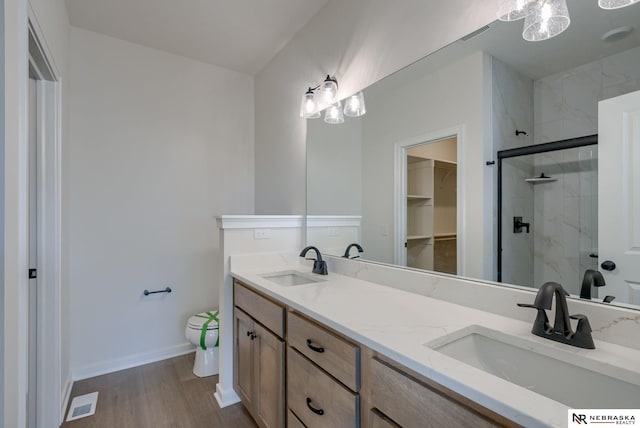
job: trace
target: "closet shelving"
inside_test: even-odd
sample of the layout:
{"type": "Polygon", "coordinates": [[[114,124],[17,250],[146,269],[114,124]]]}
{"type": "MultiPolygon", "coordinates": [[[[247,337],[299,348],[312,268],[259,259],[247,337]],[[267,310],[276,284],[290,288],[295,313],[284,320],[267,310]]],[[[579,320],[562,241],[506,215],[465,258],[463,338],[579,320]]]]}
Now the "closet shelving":
{"type": "Polygon", "coordinates": [[[453,200],[455,201],[455,186],[456,164],[451,162],[407,156],[407,195],[406,199],[407,209],[407,266],[421,269],[434,270],[434,247],[436,243],[456,240],[455,225],[455,202],[453,207],[453,224],[445,205],[450,203],[451,198],[441,193],[453,191],[453,200]],[[446,183],[453,178],[453,189],[446,183]]]}

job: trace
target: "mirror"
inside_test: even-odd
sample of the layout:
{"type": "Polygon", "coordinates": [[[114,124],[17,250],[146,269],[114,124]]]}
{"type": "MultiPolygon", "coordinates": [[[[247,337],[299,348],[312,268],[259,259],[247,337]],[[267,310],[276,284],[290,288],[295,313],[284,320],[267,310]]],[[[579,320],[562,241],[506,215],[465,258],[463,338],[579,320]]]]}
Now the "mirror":
{"type": "MultiPolygon", "coordinates": [[[[563,34],[541,43],[522,40],[522,21],[506,23],[497,21],[364,89],[367,114],[358,118],[347,117],[342,125],[328,125],[321,119],[307,120],[307,242],[327,254],[343,256],[348,243],[362,244],[362,254],[353,246],[348,257],[454,274],[477,279],[536,287],[547,281],[558,281],[574,296],[580,295],[586,269],[600,269],[609,283],[616,278],[599,267],[607,260],[599,259],[598,226],[607,221],[608,210],[599,207],[598,186],[602,173],[620,168],[597,154],[601,145],[586,144],[569,149],[497,159],[500,152],[598,134],[598,101],[640,90],[640,4],[617,10],[601,10],[596,1],[568,0],[572,24],[563,34]],[[447,141],[451,156],[415,154],[417,150],[447,141]],[[416,180],[429,181],[428,190],[417,187],[416,180]],[[498,270],[499,246],[503,267],[498,270]],[[505,184],[498,195],[499,178],[505,184]]],[[[618,287],[613,304],[640,305],[640,287],[631,285],[624,292],[618,287]]],[[[594,300],[602,300],[613,286],[589,287],[594,300]]]]}

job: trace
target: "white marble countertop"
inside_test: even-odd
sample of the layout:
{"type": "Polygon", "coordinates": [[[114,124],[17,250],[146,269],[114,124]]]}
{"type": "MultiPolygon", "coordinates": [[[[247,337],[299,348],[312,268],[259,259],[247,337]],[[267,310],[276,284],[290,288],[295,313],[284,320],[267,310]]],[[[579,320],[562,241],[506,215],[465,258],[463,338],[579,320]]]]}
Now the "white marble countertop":
{"type": "Polygon", "coordinates": [[[640,385],[640,351],[596,340],[596,350],[586,350],[561,344],[535,336],[530,333],[535,314],[531,312],[531,322],[526,322],[407,292],[331,272],[326,276],[316,275],[322,282],[293,286],[282,286],[260,276],[267,273],[289,270],[294,270],[309,275],[311,270],[308,262],[261,255],[253,258],[245,256],[231,257],[231,274],[263,293],[313,318],[331,328],[466,397],[526,427],[567,427],[568,407],[564,405],[440,353],[424,345],[466,328],[477,325],[530,341],[533,347],[540,346],[562,358],[575,355],[592,360],[594,367],[610,366],[619,367],[639,374],[632,382],[640,385]]]}

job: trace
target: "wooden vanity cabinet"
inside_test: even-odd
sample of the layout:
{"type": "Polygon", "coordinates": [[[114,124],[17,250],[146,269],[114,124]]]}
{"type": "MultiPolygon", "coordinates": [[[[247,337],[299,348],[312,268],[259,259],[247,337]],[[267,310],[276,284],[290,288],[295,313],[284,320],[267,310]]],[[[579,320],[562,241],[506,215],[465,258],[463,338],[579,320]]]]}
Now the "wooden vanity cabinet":
{"type": "Polygon", "coordinates": [[[359,427],[374,428],[439,428],[519,426],[511,421],[450,390],[378,353],[363,346],[311,319],[290,309],[286,311],[284,305],[253,291],[239,281],[234,280],[234,387],[246,407],[260,427],[323,428],[359,427]]]}
{"type": "Polygon", "coordinates": [[[363,374],[363,410],[366,420],[364,426],[371,428],[383,427],[424,428],[439,428],[445,426],[449,428],[480,427],[518,427],[513,422],[431,381],[412,371],[374,353],[370,352],[364,365],[366,368],[363,374]]]}
{"type": "Polygon", "coordinates": [[[245,406],[259,426],[265,428],[285,427],[285,398],[284,394],[285,376],[285,347],[283,338],[284,308],[235,282],[234,287],[234,387],[245,406]],[[269,325],[280,332],[280,336],[265,326],[269,325]]]}

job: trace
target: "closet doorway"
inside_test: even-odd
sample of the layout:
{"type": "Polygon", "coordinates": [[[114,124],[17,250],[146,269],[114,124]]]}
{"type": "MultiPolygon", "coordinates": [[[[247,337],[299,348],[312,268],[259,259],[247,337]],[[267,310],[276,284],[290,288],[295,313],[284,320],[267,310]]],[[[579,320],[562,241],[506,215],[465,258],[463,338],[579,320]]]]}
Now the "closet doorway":
{"type": "Polygon", "coordinates": [[[458,257],[457,222],[458,215],[457,200],[457,160],[457,135],[445,138],[412,145],[404,150],[404,207],[404,242],[406,266],[420,269],[453,274],[458,274],[457,261],[458,257]]]}

